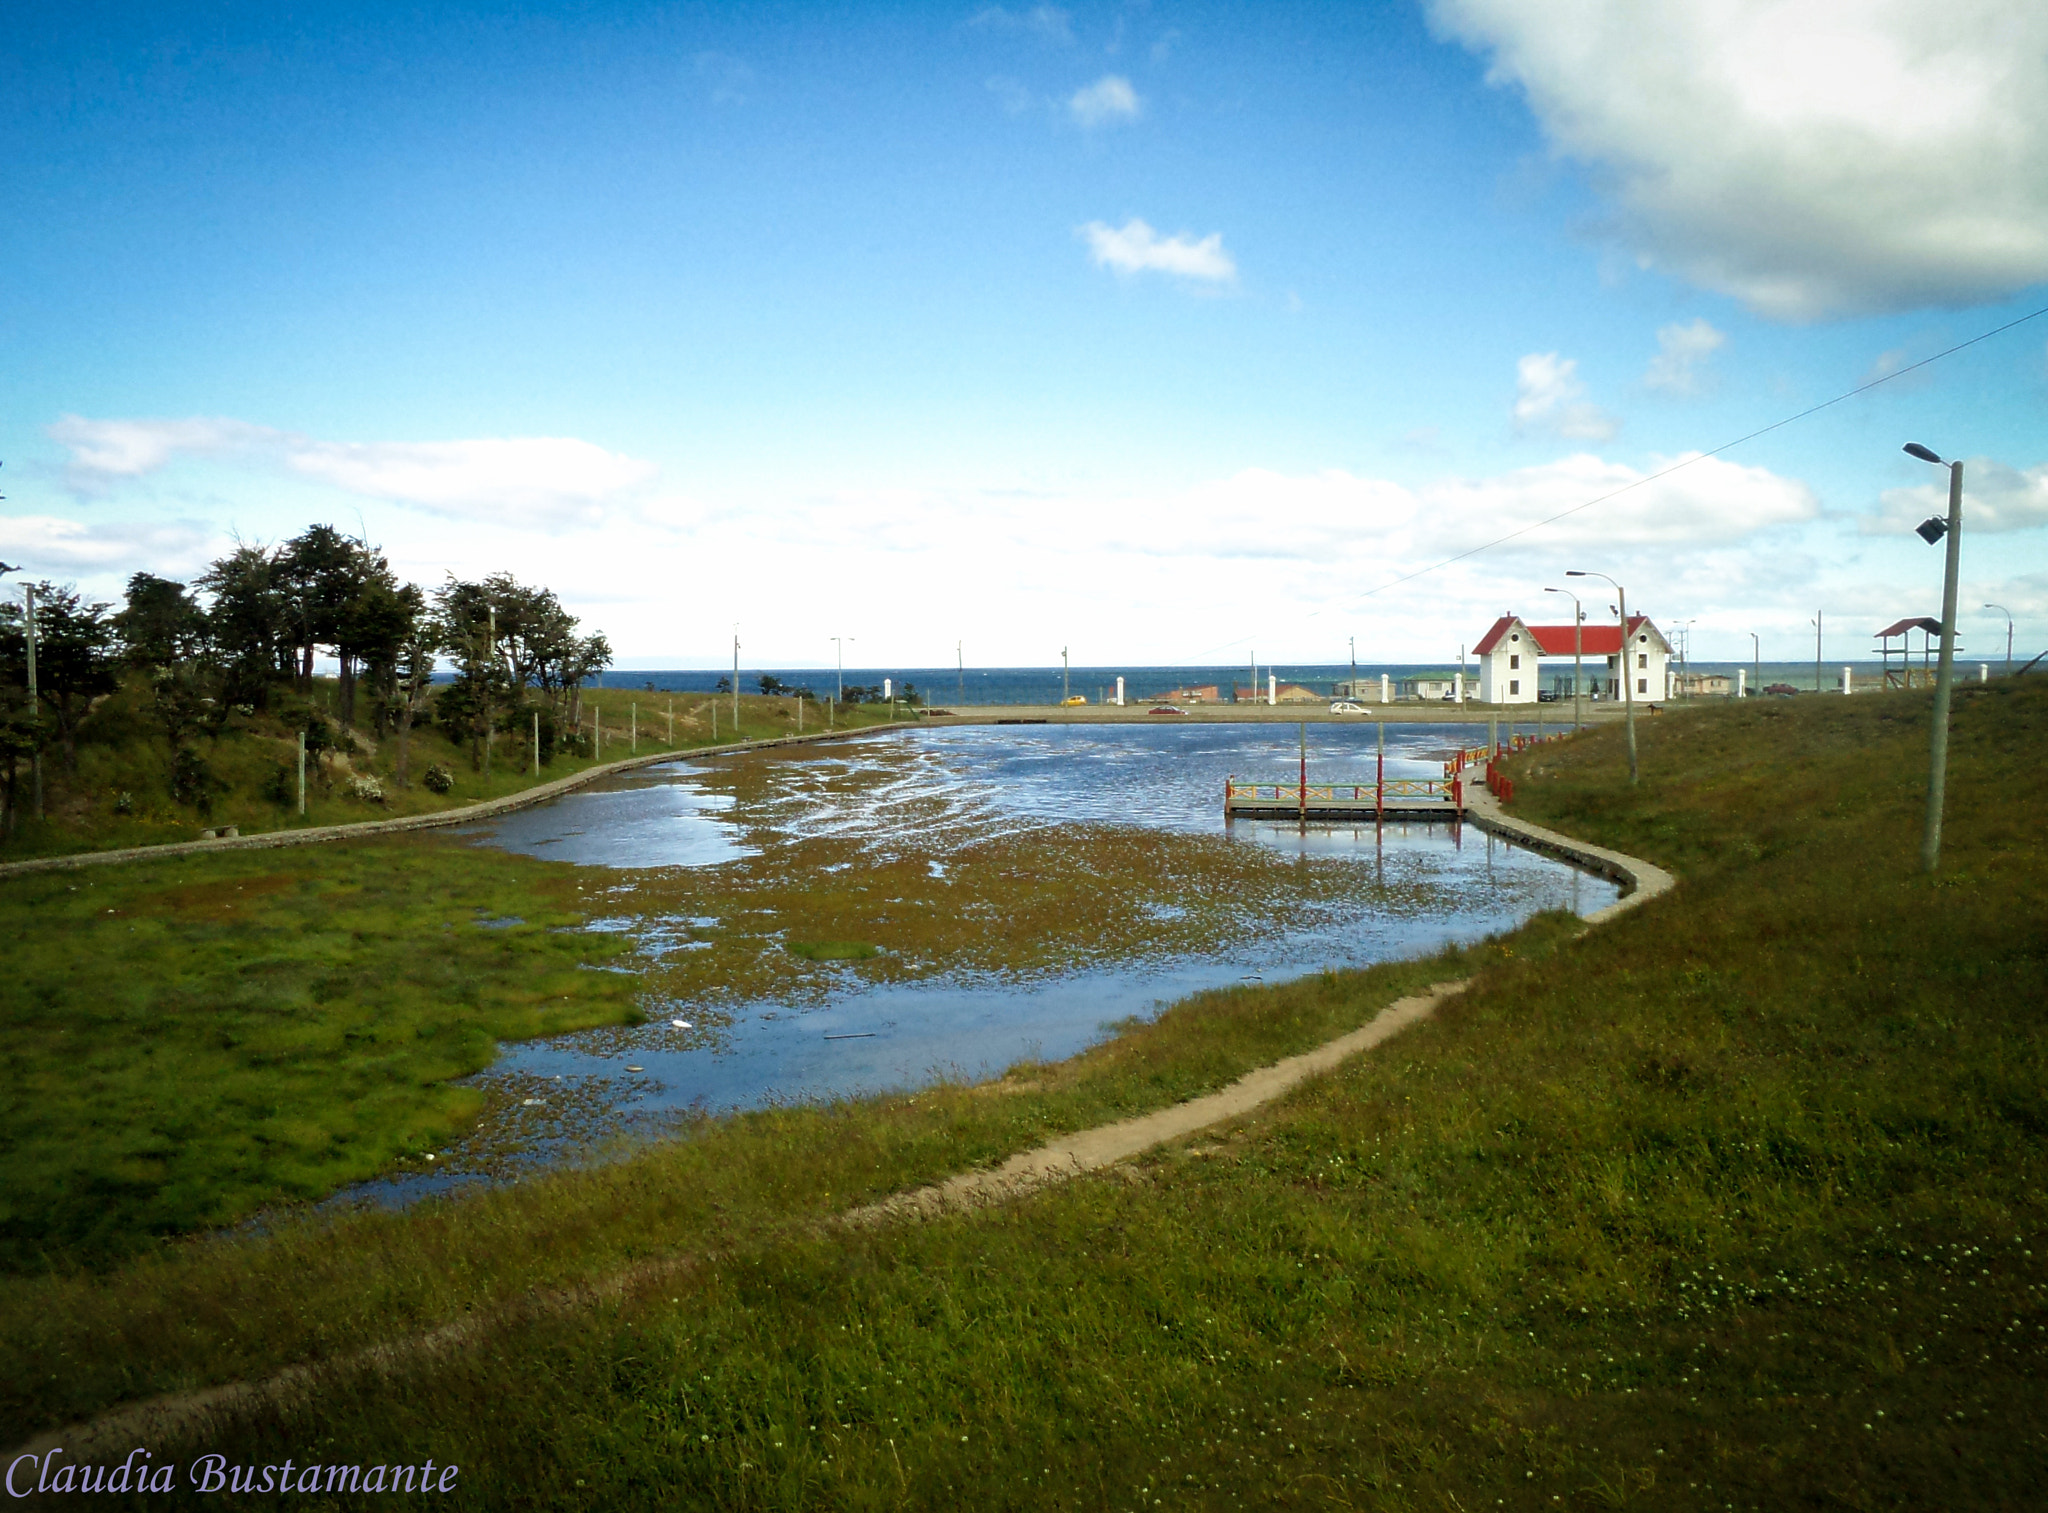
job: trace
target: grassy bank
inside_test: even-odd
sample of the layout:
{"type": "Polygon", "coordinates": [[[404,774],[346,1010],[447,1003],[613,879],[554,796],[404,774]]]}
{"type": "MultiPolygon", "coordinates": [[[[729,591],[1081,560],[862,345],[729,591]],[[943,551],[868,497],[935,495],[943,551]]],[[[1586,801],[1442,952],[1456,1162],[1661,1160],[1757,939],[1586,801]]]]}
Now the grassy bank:
{"type": "Polygon", "coordinates": [[[478,1201],[187,1250],[109,1275],[17,1280],[3,1294],[15,1422],[47,1422],[119,1396],[328,1353],[526,1286],[653,1254],[699,1257],[601,1306],[511,1315],[464,1350],[358,1375],[153,1449],[161,1460],[216,1449],[239,1461],[457,1461],[470,1503],[490,1507],[2030,1507],[2048,1474],[2042,1399],[2048,1337],[2048,1057],[2048,805],[2014,772],[2048,735],[2048,691],[2016,683],[1957,700],[1945,871],[1932,881],[1914,872],[1926,734],[1925,696],[1774,702],[1643,721],[1643,786],[1625,787],[1617,730],[1534,752],[1520,763],[1517,811],[1673,867],[1676,892],[1579,941],[1550,920],[1466,963],[1439,962],[1214,996],[1064,1068],[1027,1070],[1003,1090],[758,1115],[600,1172],[567,1174],[478,1201]],[[1476,985],[1427,1025],[1239,1126],[999,1211],[854,1235],[807,1221],[1081,1119],[1157,1104],[1363,1016],[1406,983],[1470,968],[1476,985]]]}
{"type": "Polygon", "coordinates": [[[584,690],[579,748],[565,739],[536,772],[530,737],[509,731],[494,742],[489,759],[428,721],[415,726],[408,740],[408,782],[398,781],[399,738],[361,728],[343,734],[326,717],[335,700],[331,680],[316,680],[309,696],[264,713],[230,714],[213,734],[196,734],[174,747],[150,713],[149,692],[134,681],[98,702],[80,726],[75,767],[54,749],[44,756],[45,818],[33,818],[25,763],[20,781],[23,812],[14,835],[0,834],[0,861],[193,840],[204,829],[231,825],[248,834],[434,813],[512,795],[633,754],[687,750],[738,740],[766,739],[821,728],[860,729],[889,721],[887,706],[852,706],[830,712],[786,698],[742,697],[735,727],[730,696],[661,694],[617,688],[584,690]],[[306,814],[297,813],[297,731],[309,722],[324,724],[334,745],[309,759],[306,814]],[[446,772],[450,784],[440,792],[423,781],[430,767],[446,772]],[[373,781],[382,796],[368,797],[353,785],[358,777],[373,781]]]}

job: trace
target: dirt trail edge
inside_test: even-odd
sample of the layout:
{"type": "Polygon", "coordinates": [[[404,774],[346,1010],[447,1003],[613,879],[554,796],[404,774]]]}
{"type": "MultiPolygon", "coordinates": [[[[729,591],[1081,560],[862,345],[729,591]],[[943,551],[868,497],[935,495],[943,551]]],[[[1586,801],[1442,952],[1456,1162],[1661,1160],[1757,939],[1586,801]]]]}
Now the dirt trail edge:
{"type": "MultiPolygon", "coordinates": [[[[1152,1113],[1078,1132],[1009,1158],[992,1170],[969,1172],[847,1212],[829,1223],[852,1230],[916,1220],[1008,1201],[1052,1184],[1106,1167],[1202,1129],[1252,1112],[1425,1019],[1469,984],[1462,978],[1395,1001],[1362,1027],[1295,1056],[1249,1072],[1226,1088],[1152,1113]]],[[[705,1263],[711,1253],[702,1251],[647,1261],[578,1287],[534,1293],[415,1336],[383,1343],[332,1361],[286,1367],[268,1376],[151,1398],[58,1430],[44,1432],[4,1453],[5,1460],[58,1448],[81,1460],[117,1456],[130,1446],[182,1436],[214,1416],[301,1396],[332,1375],[383,1371],[461,1347],[491,1328],[521,1317],[563,1313],[622,1296],[705,1263]]],[[[1674,876],[1647,862],[1509,817],[1483,789],[1469,796],[1469,818],[1483,829],[1587,867],[1622,884],[1625,893],[1616,903],[1588,917],[1588,926],[1601,924],[1672,889],[1674,876]]]]}
{"type": "Polygon", "coordinates": [[[649,766],[788,746],[824,743],[912,727],[902,720],[842,730],[788,735],[658,752],[609,762],[513,794],[452,809],[404,817],[355,821],[341,824],[261,832],[229,837],[60,854],[0,863],[0,878],[91,866],[153,860],[239,849],[267,849],[342,841],[465,824],[534,806],[611,776],[649,766]]]}

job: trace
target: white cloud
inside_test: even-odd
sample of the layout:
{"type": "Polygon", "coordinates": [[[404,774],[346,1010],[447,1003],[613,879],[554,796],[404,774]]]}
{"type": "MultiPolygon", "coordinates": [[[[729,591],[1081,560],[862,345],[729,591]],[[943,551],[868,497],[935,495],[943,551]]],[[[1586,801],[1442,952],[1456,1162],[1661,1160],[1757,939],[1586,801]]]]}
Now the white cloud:
{"type": "MultiPolygon", "coordinates": [[[[1973,533],[2000,534],[2048,526],[2048,462],[2023,471],[1987,458],[1966,459],[1964,470],[1964,537],[1966,553],[1973,533]]],[[[1905,534],[1930,516],[1947,516],[1947,484],[1943,475],[1930,468],[1936,482],[1885,490],[1877,513],[1862,520],[1863,531],[1872,534],[1905,534]]]]}
{"type": "Polygon", "coordinates": [[[1619,430],[1619,421],[1583,399],[1584,387],[1576,376],[1576,361],[1554,352],[1529,354],[1517,361],[1517,393],[1512,412],[1518,430],[1545,430],[1570,439],[1607,440],[1619,430]]]}
{"type": "Polygon", "coordinates": [[[1783,320],[1985,302],[2048,278],[2048,11],[2048,6],[2000,0],[1460,0],[1430,0],[1431,17],[1442,32],[1492,57],[1491,80],[1520,86],[1557,153],[1589,164],[1619,206],[1615,232],[1645,259],[1783,320]]]}
{"type": "Polygon", "coordinates": [[[1642,480],[1699,454],[1657,459],[1641,468],[1583,453],[1488,478],[1444,481],[1421,491],[1430,518],[1460,521],[1480,541],[1515,531],[1602,496],[1630,491],[1543,528],[1499,551],[1524,554],[1595,545],[1732,545],[1760,531],[1812,520],[1820,514],[1819,501],[1808,486],[1760,467],[1747,467],[1718,458],[1703,458],[1651,483],[1642,480]]]}
{"type": "Polygon", "coordinates": [[[49,433],[71,451],[69,474],[84,493],[102,492],[113,482],[133,480],[166,467],[182,455],[231,460],[241,466],[316,480],[361,497],[402,504],[441,515],[552,530],[598,521],[623,504],[655,475],[654,465],[575,438],[531,437],[466,439],[437,442],[336,442],[319,440],[238,421],[215,419],[92,419],[65,415],[49,433]]]}
{"type": "Polygon", "coordinates": [[[1142,103],[1128,79],[1117,75],[1106,75],[1098,81],[1079,90],[1068,101],[1069,111],[1082,126],[1091,128],[1120,121],[1135,120],[1142,112],[1142,103]]]}
{"type": "Polygon", "coordinates": [[[1162,240],[1147,222],[1134,217],[1117,229],[1097,220],[1080,228],[1096,264],[1124,274],[1155,271],[1218,284],[1235,279],[1236,264],[1223,248],[1220,231],[1197,241],[1184,232],[1162,240]]]}
{"type": "Polygon", "coordinates": [[[968,26],[992,31],[1033,34],[1047,41],[1064,45],[1073,43],[1074,39],[1068,12],[1050,5],[1039,5],[1028,10],[1010,11],[1001,6],[988,6],[968,19],[968,26]]]}
{"type": "Polygon", "coordinates": [[[1685,324],[1675,323],[1664,325],[1657,332],[1659,350],[1648,366],[1643,381],[1646,387],[1680,395],[1693,395],[1700,391],[1703,381],[1702,368],[1715,352],[1725,345],[1726,336],[1702,317],[1685,324]]]}
{"type": "Polygon", "coordinates": [[[184,577],[198,572],[223,543],[219,535],[191,522],[152,523],[118,522],[93,524],[47,515],[0,516],[0,559],[22,565],[26,578],[63,580],[82,575],[115,582],[144,569],[163,576],[184,577]]]}

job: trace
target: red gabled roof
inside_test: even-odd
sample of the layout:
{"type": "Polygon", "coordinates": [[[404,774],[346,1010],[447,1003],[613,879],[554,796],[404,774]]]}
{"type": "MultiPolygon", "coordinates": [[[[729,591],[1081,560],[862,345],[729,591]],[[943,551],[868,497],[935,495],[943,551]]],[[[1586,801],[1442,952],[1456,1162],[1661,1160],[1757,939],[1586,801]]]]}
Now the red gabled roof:
{"type": "Polygon", "coordinates": [[[1518,617],[1511,615],[1504,615],[1496,621],[1473,649],[1472,656],[1482,656],[1492,651],[1518,617]]]}
{"type": "MultiPolygon", "coordinates": [[[[1575,649],[1574,626],[1568,625],[1524,625],[1543,656],[1572,656],[1575,649]]],[[[1612,656],[1620,653],[1623,640],[1619,626],[1588,623],[1583,626],[1579,648],[1586,656],[1612,656]]],[[[1502,617],[1488,633],[1488,637],[1475,650],[1475,655],[1485,653],[1514,617],[1502,617]]],[[[1629,629],[1632,635],[1647,622],[1647,616],[1630,616],[1629,629]]]]}
{"type": "Polygon", "coordinates": [[[1942,631],[1941,621],[1933,618],[1924,616],[1904,618],[1876,633],[1878,639],[1887,639],[1903,635],[1912,630],[1920,630],[1930,635],[1939,635],[1942,631]]]}

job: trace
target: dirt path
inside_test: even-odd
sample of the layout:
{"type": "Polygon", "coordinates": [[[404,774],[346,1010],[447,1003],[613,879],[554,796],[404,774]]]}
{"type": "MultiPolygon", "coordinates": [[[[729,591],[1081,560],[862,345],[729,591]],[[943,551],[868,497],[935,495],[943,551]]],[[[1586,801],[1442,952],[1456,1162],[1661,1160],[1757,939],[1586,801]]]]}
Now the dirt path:
{"type": "MultiPolygon", "coordinates": [[[[1298,1055],[1249,1072],[1222,1090],[1148,1114],[1071,1134],[1014,1156],[992,1170],[968,1172],[843,1213],[829,1225],[857,1230],[1004,1203],[1255,1111],[1431,1016],[1442,1003],[1466,989],[1467,980],[1455,980],[1387,1005],[1368,1024],[1298,1055]]],[[[649,1261],[578,1287],[534,1294],[412,1337],[380,1344],[334,1362],[287,1367],[266,1377],[163,1396],[119,1408],[94,1419],[36,1436],[4,1453],[5,1460],[58,1447],[80,1461],[117,1458],[131,1446],[186,1436],[214,1416],[300,1397],[331,1375],[386,1371],[464,1346],[492,1328],[522,1317],[565,1313],[627,1294],[706,1263],[712,1253],[700,1251],[649,1261]]],[[[1588,918],[1588,927],[1607,921],[1675,887],[1673,875],[1646,862],[1511,818],[1483,790],[1470,798],[1472,821],[1489,830],[1598,871],[1624,884],[1624,897],[1588,918]]]]}

